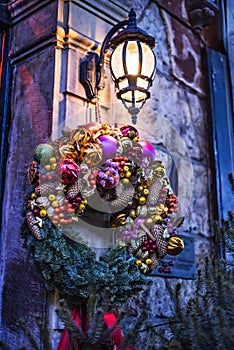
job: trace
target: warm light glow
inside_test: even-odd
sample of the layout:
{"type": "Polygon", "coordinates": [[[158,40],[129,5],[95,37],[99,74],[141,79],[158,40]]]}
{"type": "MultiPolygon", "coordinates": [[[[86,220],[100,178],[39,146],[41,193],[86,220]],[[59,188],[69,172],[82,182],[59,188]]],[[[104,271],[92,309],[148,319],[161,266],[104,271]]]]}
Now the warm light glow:
{"type": "Polygon", "coordinates": [[[110,62],[113,73],[115,77],[116,78],[117,78],[121,77],[125,75],[123,67],[122,56],[123,44],[121,44],[115,49],[111,56],[111,62],[110,62]]]}
{"type": "Polygon", "coordinates": [[[126,60],[127,74],[134,75],[138,74],[139,66],[139,53],[138,46],[136,41],[132,41],[134,42],[128,42],[126,50],[126,60]]]}
{"type": "Polygon", "coordinates": [[[136,41],[130,41],[122,43],[116,48],[112,54],[111,59],[111,66],[113,74],[115,79],[122,77],[126,74],[135,75],[140,74],[148,77],[153,79],[152,75],[154,71],[154,68],[156,64],[156,60],[153,52],[148,45],[144,43],[140,43],[142,50],[142,67],[139,73],[139,49],[136,41]],[[124,64],[123,60],[124,58],[123,53],[124,45],[126,45],[126,72],[124,72],[124,64]]]}
{"type": "Polygon", "coordinates": [[[137,86],[139,86],[147,90],[148,88],[149,82],[139,77],[137,79],[137,86]]]}
{"type": "Polygon", "coordinates": [[[142,50],[143,59],[142,64],[142,69],[141,74],[152,78],[152,75],[154,71],[154,67],[156,66],[156,60],[153,52],[150,48],[149,46],[144,43],[141,44],[142,50]]]}
{"type": "Polygon", "coordinates": [[[127,108],[133,107],[140,108],[144,102],[148,97],[148,90],[151,85],[155,70],[156,62],[155,56],[151,48],[145,43],[143,43],[138,40],[126,40],[119,44],[112,53],[110,62],[112,75],[116,85],[117,94],[125,103],[131,105],[127,108]]]}
{"type": "MultiPolygon", "coordinates": [[[[141,101],[145,99],[146,98],[146,94],[137,90],[134,91],[134,95],[135,101],[136,103],[141,101]]],[[[129,91],[123,94],[122,93],[122,97],[125,101],[132,102],[132,91],[129,91]]]]}
{"type": "Polygon", "coordinates": [[[119,82],[119,89],[122,89],[128,87],[129,83],[128,85],[128,81],[127,78],[125,79],[124,80],[119,82]]]}

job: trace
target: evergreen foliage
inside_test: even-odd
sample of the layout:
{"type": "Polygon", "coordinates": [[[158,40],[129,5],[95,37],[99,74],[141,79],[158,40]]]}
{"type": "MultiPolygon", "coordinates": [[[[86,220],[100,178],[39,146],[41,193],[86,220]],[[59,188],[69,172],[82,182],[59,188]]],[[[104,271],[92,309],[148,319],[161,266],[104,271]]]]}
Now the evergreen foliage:
{"type": "Polygon", "coordinates": [[[137,337],[136,336],[140,330],[143,322],[146,317],[146,313],[143,310],[141,318],[135,318],[131,327],[126,333],[123,338],[119,338],[118,330],[122,321],[123,321],[126,316],[124,312],[119,313],[114,310],[110,311],[116,313],[116,320],[113,325],[108,329],[104,321],[104,319],[106,310],[109,309],[109,305],[105,304],[95,310],[95,311],[88,323],[88,328],[85,332],[82,326],[78,326],[71,318],[69,309],[67,305],[62,301],[59,308],[57,310],[58,315],[63,322],[65,326],[68,331],[71,350],[74,350],[78,348],[82,350],[111,350],[115,349],[113,342],[112,335],[115,334],[114,338],[119,340],[118,350],[125,350],[129,349],[129,344],[133,345],[136,343],[137,337]]]}
{"type": "MultiPolygon", "coordinates": [[[[132,296],[142,289],[147,282],[147,278],[141,273],[135,262],[135,258],[124,248],[113,247],[109,249],[105,255],[98,260],[94,251],[84,243],[78,243],[68,238],[61,230],[54,226],[49,218],[43,218],[43,227],[40,232],[43,239],[39,240],[34,237],[30,231],[25,220],[21,228],[25,246],[33,258],[34,262],[45,281],[45,287],[49,292],[53,292],[57,288],[60,292],[61,297],[66,299],[74,303],[80,303],[87,302],[89,298],[99,295],[100,303],[104,300],[108,299],[110,306],[114,305],[118,306],[123,304],[132,296]]],[[[26,195],[26,203],[32,191],[30,187],[26,195]]]]}
{"type": "MultiPolygon", "coordinates": [[[[186,306],[180,298],[180,284],[177,285],[175,292],[175,315],[170,321],[171,338],[159,350],[230,350],[234,349],[234,269],[229,267],[231,264],[220,258],[220,250],[226,248],[231,252],[234,258],[234,215],[232,211],[229,211],[227,219],[222,219],[221,224],[216,223],[215,227],[216,237],[216,253],[214,261],[211,262],[208,258],[206,259],[204,271],[198,271],[195,296],[189,300],[186,306]]],[[[232,174],[228,177],[234,194],[234,180],[232,174]]]]}
{"type": "Polygon", "coordinates": [[[25,239],[25,244],[32,252],[33,259],[44,279],[47,290],[52,292],[56,287],[60,292],[62,297],[74,302],[83,302],[88,299],[90,295],[100,295],[101,299],[107,297],[111,305],[121,305],[143,288],[147,280],[145,276],[140,272],[135,263],[135,258],[124,249],[120,249],[116,247],[110,248],[106,254],[100,260],[96,260],[96,255],[87,245],[75,242],[63,235],[62,231],[55,228],[49,219],[45,219],[43,227],[45,227],[43,240],[37,240],[29,231],[26,224],[22,226],[22,233],[25,239]]]}
{"type": "Polygon", "coordinates": [[[95,283],[96,289],[96,293],[100,296],[102,300],[108,301],[108,304],[118,306],[122,305],[130,299],[134,295],[142,289],[149,281],[140,271],[135,262],[135,258],[124,249],[121,249],[117,247],[113,247],[104,255],[96,265],[95,283]]]}
{"type": "Polygon", "coordinates": [[[69,337],[69,341],[72,349],[76,349],[78,345],[83,350],[89,350],[93,349],[100,350],[113,350],[113,345],[111,344],[111,340],[110,336],[111,332],[115,328],[119,321],[116,322],[115,326],[110,329],[107,329],[103,320],[103,313],[100,309],[95,312],[90,322],[89,327],[87,333],[83,330],[82,326],[77,326],[75,322],[70,318],[70,313],[68,308],[66,304],[61,303],[60,307],[57,310],[58,315],[63,322],[65,326],[68,331],[69,337]]]}

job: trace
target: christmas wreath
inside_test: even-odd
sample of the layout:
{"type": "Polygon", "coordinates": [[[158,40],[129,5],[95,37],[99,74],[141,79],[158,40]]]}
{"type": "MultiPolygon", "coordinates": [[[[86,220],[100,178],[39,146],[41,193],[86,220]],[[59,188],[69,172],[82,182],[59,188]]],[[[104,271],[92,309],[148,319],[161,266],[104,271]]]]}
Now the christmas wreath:
{"type": "MultiPolygon", "coordinates": [[[[175,255],[180,253],[184,246],[182,238],[177,235],[176,229],[183,219],[177,218],[178,206],[177,196],[173,193],[163,163],[156,159],[154,147],[149,143],[140,140],[138,130],[132,126],[123,126],[119,128],[106,124],[93,123],[73,130],[64,129],[61,137],[46,144],[39,144],[34,151],[34,159],[29,168],[28,176],[31,185],[26,193],[24,211],[25,220],[22,229],[25,245],[30,251],[45,281],[46,288],[51,291],[56,287],[65,298],[85,301],[92,293],[102,295],[105,291],[108,295],[109,303],[117,305],[123,304],[126,300],[142,288],[146,282],[146,275],[151,273],[166,254],[175,255]],[[79,231],[79,223],[89,210],[104,212],[108,207],[108,227],[115,237],[115,245],[97,260],[95,253],[82,239],[71,239],[69,232],[72,226],[76,225],[76,232],[79,231]]],[[[96,223],[92,222],[94,231],[96,223]]]]}

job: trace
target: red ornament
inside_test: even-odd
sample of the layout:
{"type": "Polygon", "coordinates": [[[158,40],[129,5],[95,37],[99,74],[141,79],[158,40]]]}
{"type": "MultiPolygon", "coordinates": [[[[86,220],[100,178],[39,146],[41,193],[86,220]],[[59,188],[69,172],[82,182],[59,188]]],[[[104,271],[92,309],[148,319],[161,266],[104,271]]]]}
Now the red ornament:
{"type": "Polygon", "coordinates": [[[80,170],[79,166],[78,166],[74,160],[70,159],[65,159],[58,163],[57,168],[61,174],[61,182],[66,185],[69,184],[73,183],[77,181],[80,170]]]}

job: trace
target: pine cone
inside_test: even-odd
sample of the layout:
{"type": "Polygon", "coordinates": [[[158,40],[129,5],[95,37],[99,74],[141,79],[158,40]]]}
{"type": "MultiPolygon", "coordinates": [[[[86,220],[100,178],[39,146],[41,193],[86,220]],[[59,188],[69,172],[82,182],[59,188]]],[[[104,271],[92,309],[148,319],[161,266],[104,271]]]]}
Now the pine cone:
{"type": "Polygon", "coordinates": [[[110,208],[117,211],[122,209],[126,207],[132,200],[134,194],[134,190],[132,186],[130,187],[126,187],[120,182],[116,188],[116,194],[117,198],[110,202],[110,208]]]}
{"type": "Polygon", "coordinates": [[[159,258],[163,258],[166,254],[167,250],[167,243],[163,236],[164,229],[163,229],[161,225],[155,224],[155,225],[151,227],[150,231],[155,238],[155,242],[158,248],[159,258]]]}
{"type": "Polygon", "coordinates": [[[152,264],[150,266],[150,270],[153,270],[158,266],[159,262],[158,254],[156,252],[154,253],[150,256],[150,257],[152,261],[152,264]]]}
{"type": "Polygon", "coordinates": [[[35,188],[35,192],[37,195],[46,196],[57,191],[58,190],[60,185],[57,183],[45,183],[41,185],[40,185],[35,188]]]}
{"type": "Polygon", "coordinates": [[[141,236],[139,239],[140,246],[142,246],[142,245],[147,238],[147,235],[143,235],[145,236],[141,236]]]}
{"type": "Polygon", "coordinates": [[[78,194],[78,193],[82,191],[82,188],[81,179],[78,179],[75,183],[70,186],[67,192],[67,197],[70,199],[74,199],[78,194]]]}
{"type": "Polygon", "coordinates": [[[150,206],[156,206],[158,202],[160,194],[162,187],[162,182],[161,178],[156,178],[152,184],[149,189],[149,192],[147,202],[150,206]]]}
{"type": "Polygon", "coordinates": [[[35,237],[36,239],[41,240],[42,238],[41,234],[40,233],[40,229],[38,225],[38,223],[32,212],[27,212],[26,215],[26,221],[29,228],[31,232],[35,237]]]}

